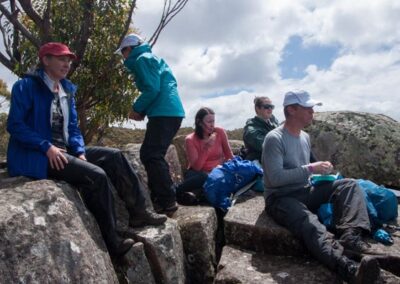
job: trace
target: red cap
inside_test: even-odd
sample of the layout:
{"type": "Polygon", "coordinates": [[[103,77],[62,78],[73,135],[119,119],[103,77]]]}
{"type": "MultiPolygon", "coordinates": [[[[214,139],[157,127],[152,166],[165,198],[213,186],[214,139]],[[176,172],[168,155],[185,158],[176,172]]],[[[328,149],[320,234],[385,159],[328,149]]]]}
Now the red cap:
{"type": "Polygon", "coordinates": [[[39,50],[39,58],[42,59],[45,55],[62,56],[68,56],[74,60],[77,58],[75,54],[71,52],[67,45],[57,42],[50,42],[41,46],[39,50]]]}

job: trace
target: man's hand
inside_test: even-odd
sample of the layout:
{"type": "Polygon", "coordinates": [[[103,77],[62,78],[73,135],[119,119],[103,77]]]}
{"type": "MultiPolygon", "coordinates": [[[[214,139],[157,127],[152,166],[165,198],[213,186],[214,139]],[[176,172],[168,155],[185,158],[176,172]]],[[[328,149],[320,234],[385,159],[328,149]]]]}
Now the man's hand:
{"type": "Polygon", "coordinates": [[[324,174],[322,175],[330,174],[333,170],[333,165],[328,161],[321,161],[317,162],[309,164],[309,168],[310,166],[312,169],[312,173],[317,174],[324,174]]]}
{"type": "Polygon", "coordinates": [[[49,160],[50,165],[52,169],[60,170],[64,169],[64,167],[68,162],[67,158],[64,156],[63,152],[67,152],[65,150],[52,145],[48,150],[46,153],[47,156],[49,160]]]}
{"type": "Polygon", "coordinates": [[[131,119],[132,119],[136,121],[140,121],[144,120],[144,116],[141,114],[135,111],[131,111],[128,116],[130,120],[131,119]]]}
{"type": "Polygon", "coordinates": [[[82,160],[87,161],[87,160],[84,154],[82,154],[77,157],[82,160]]]}

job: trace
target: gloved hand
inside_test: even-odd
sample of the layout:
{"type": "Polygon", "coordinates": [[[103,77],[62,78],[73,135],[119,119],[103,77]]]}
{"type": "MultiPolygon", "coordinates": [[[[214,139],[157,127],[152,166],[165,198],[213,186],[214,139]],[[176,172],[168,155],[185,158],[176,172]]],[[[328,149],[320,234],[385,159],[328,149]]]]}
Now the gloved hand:
{"type": "Polygon", "coordinates": [[[390,234],[384,230],[383,229],[380,229],[376,230],[373,236],[374,239],[379,242],[386,245],[390,245],[394,243],[394,242],[390,234]]]}

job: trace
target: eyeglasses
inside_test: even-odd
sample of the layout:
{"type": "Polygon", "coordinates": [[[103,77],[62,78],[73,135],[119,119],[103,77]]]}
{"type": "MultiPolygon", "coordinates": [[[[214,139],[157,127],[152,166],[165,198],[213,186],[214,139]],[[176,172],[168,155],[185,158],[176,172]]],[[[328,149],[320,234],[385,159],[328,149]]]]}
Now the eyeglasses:
{"type": "Polygon", "coordinates": [[[266,105],[261,105],[260,108],[266,109],[273,110],[275,106],[271,104],[264,104],[266,105]]]}

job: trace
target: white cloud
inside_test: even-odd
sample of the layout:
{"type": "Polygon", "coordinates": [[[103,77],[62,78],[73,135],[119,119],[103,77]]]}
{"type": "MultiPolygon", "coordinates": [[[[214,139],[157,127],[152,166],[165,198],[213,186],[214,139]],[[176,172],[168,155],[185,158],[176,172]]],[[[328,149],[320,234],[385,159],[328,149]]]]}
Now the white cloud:
{"type": "MultiPolygon", "coordinates": [[[[191,125],[194,114],[200,106],[209,106],[215,109],[217,122],[220,126],[230,129],[242,127],[246,119],[254,114],[252,101],[255,95],[269,95],[277,106],[275,112],[279,119],[283,119],[281,104],[285,92],[294,88],[306,89],[313,95],[324,102],[324,106],[316,110],[348,110],[384,113],[400,121],[400,100],[395,93],[399,87],[400,65],[400,23],[397,18],[400,13],[400,2],[393,0],[375,0],[352,2],[343,0],[333,1],[291,1],[253,0],[249,1],[231,0],[217,0],[213,1],[191,0],[180,14],[166,27],[154,49],[155,53],[165,58],[173,70],[178,80],[181,95],[188,115],[183,125],[191,125]],[[340,53],[328,70],[321,70],[316,66],[308,66],[305,77],[301,79],[281,79],[279,65],[285,45],[293,34],[302,37],[305,44],[316,45],[335,45],[340,47],[340,53]],[[237,94],[208,98],[204,95],[221,94],[227,91],[237,90],[237,94]]],[[[134,21],[143,33],[150,35],[156,27],[149,25],[149,18],[156,15],[155,10],[162,9],[163,0],[138,0],[138,10],[134,21]],[[150,6],[146,13],[141,6],[150,6]]]]}
{"type": "MultiPolygon", "coordinates": [[[[214,108],[218,125],[228,129],[243,127],[246,119],[254,115],[253,102],[254,95],[268,95],[277,106],[274,113],[283,120],[281,104],[286,91],[296,88],[306,89],[314,96],[324,102],[324,106],[315,110],[351,110],[384,113],[400,121],[400,98],[396,93],[399,88],[400,68],[400,22],[398,18],[400,11],[400,2],[395,0],[336,1],[320,0],[301,0],[297,1],[285,0],[245,0],[190,0],[182,11],[170,23],[162,33],[154,49],[154,53],[164,58],[173,70],[178,80],[179,90],[186,109],[187,117],[184,122],[185,127],[193,125],[193,116],[199,107],[206,106],[214,108]],[[341,48],[330,69],[322,70],[314,65],[307,66],[305,78],[300,79],[282,79],[280,75],[279,64],[282,59],[283,51],[290,37],[296,35],[302,38],[305,45],[335,45],[341,48]],[[211,97],[212,95],[229,93],[228,96],[211,97]]],[[[163,6],[163,0],[138,0],[133,23],[148,39],[156,28],[163,6]]]]}

